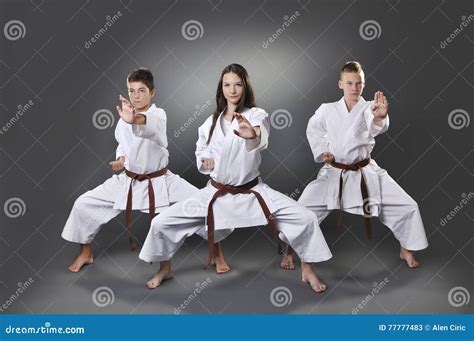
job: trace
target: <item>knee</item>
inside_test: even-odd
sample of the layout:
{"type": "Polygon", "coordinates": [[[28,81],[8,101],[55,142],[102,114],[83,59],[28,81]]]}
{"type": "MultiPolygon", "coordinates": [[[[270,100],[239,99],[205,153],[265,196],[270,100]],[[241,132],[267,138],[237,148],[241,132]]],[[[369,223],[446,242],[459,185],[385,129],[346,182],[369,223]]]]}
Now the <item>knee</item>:
{"type": "Polygon", "coordinates": [[[410,200],[408,204],[409,208],[409,209],[411,212],[415,212],[419,211],[419,207],[416,201],[410,198],[410,200]]]}
{"type": "Polygon", "coordinates": [[[310,225],[316,222],[317,224],[318,220],[318,219],[315,213],[310,210],[306,208],[304,208],[304,209],[301,213],[301,220],[303,225],[310,225]]]}
{"type": "Polygon", "coordinates": [[[161,230],[161,231],[165,229],[170,224],[167,224],[167,217],[162,213],[161,213],[156,216],[155,217],[151,222],[150,230],[154,232],[152,233],[156,233],[161,230]]]}
{"type": "Polygon", "coordinates": [[[87,205],[87,199],[83,196],[85,195],[82,195],[76,199],[73,206],[73,209],[80,211],[84,211],[86,209],[87,205]]]}

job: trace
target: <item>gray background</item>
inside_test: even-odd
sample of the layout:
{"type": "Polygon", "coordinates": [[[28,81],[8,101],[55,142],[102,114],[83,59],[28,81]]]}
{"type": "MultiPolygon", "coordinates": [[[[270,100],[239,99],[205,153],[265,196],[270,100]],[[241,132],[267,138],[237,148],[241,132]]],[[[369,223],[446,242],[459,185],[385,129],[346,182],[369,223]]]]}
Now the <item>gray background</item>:
{"type": "MultiPolygon", "coordinates": [[[[472,1],[74,1],[1,1],[0,15],[2,28],[11,20],[20,20],[25,28],[25,37],[11,41],[2,30],[0,70],[1,75],[0,124],[5,126],[15,114],[18,106],[33,101],[34,105],[0,136],[0,220],[0,304],[5,303],[30,276],[34,282],[3,312],[15,313],[172,313],[193,291],[197,284],[209,278],[210,284],[181,313],[350,313],[374,289],[373,283],[390,281],[359,313],[472,313],[472,303],[466,299],[457,307],[449,302],[450,290],[472,293],[472,238],[473,202],[467,204],[443,227],[440,223],[472,189],[472,125],[467,125],[473,110],[473,22],[442,49],[440,45],[473,11],[472,1]],[[299,272],[281,271],[267,227],[238,230],[223,245],[233,271],[219,276],[201,267],[206,258],[206,244],[196,236],[189,239],[174,261],[175,278],[153,292],[146,289],[145,282],[158,267],[139,261],[136,253],[130,253],[122,215],[105,225],[94,242],[95,263],[77,275],[66,270],[79,248],[59,238],[75,198],[113,175],[107,163],[115,156],[114,126],[98,130],[93,123],[93,113],[103,109],[112,111],[115,124],[118,118],[114,110],[119,93],[126,95],[125,75],[132,69],[146,65],[155,75],[157,91],[156,103],[167,111],[170,160],[170,168],[200,188],[208,180],[196,171],[193,158],[198,127],[213,109],[202,113],[178,138],[173,133],[193,116],[196,109],[210,100],[214,106],[215,89],[221,69],[232,61],[245,65],[252,79],[258,104],[274,117],[285,109],[292,124],[272,131],[269,150],[264,153],[261,171],[264,181],[277,190],[298,198],[307,183],[314,179],[320,166],[314,163],[305,136],[306,122],[322,102],[337,101],[341,96],[337,84],[340,65],[351,58],[361,61],[366,71],[365,99],[371,99],[376,90],[384,91],[390,102],[391,125],[389,131],[378,138],[373,156],[419,203],[431,247],[417,254],[423,267],[410,271],[398,258],[399,245],[385,226],[374,220],[374,240],[364,239],[362,218],[346,215],[344,228],[335,229],[336,214],[332,213],[321,226],[334,257],[316,267],[328,286],[327,292],[316,296],[299,279],[299,272]],[[203,28],[202,37],[188,41],[182,33],[182,25],[189,20],[198,20],[203,28]],[[379,38],[368,40],[358,30],[365,20],[375,20],[381,29],[379,38]],[[115,298],[103,307],[93,302],[93,291],[102,286],[109,288],[115,298]],[[119,10],[123,15],[88,49],[84,44],[119,10]],[[301,15],[265,49],[263,43],[297,10],[301,15]],[[271,291],[278,287],[286,287],[290,297],[281,308],[271,303],[271,291]],[[24,205],[18,217],[3,206],[10,198],[19,198],[24,205]],[[456,109],[465,110],[461,126],[448,122],[448,115],[456,109]]],[[[149,225],[148,216],[135,213],[134,234],[143,242],[149,225]]]]}

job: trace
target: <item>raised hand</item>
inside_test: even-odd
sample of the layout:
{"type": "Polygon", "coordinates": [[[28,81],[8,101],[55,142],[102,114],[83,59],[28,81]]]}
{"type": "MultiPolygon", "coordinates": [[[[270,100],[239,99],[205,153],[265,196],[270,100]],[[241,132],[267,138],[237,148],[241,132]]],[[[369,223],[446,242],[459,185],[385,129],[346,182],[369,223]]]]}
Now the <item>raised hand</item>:
{"type": "Polygon", "coordinates": [[[204,156],[201,160],[202,163],[204,168],[207,170],[212,171],[214,168],[214,160],[211,158],[204,158],[204,156]]]}
{"type": "Polygon", "coordinates": [[[124,169],[125,158],[122,155],[118,160],[110,162],[109,163],[109,164],[114,172],[118,172],[124,169]]]}
{"type": "Polygon", "coordinates": [[[386,117],[388,113],[388,103],[386,98],[383,94],[383,92],[377,91],[374,95],[374,102],[371,108],[373,115],[377,118],[382,119],[386,117]]]}
{"type": "Polygon", "coordinates": [[[127,123],[132,124],[134,119],[135,109],[127,99],[120,95],[119,96],[119,100],[121,101],[122,105],[121,107],[119,106],[116,107],[118,113],[123,120],[127,123]]]}
{"type": "Polygon", "coordinates": [[[327,163],[331,163],[335,161],[335,158],[333,154],[329,152],[325,152],[322,154],[323,158],[323,162],[327,163]]]}
{"type": "Polygon", "coordinates": [[[254,128],[248,120],[243,116],[239,113],[235,113],[234,115],[239,125],[239,130],[234,130],[234,133],[238,136],[245,139],[253,139],[257,137],[259,128],[258,127],[254,128]]]}

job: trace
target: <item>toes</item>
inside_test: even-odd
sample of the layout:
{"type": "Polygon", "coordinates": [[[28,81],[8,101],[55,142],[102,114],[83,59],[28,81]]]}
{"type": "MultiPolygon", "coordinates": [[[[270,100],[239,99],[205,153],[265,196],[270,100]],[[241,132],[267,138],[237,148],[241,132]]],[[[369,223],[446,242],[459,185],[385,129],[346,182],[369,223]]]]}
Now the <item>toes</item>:
{"type": "Polygon", "coordinates": [[[295,268],[293,263],[291,262],[282,262],[280,265],[281,268],[288,270],[293,270],[295,268]]]}
{"type": "Polygon", "coordinates": [[[230,267],[223,267],[225,268],[221,268],[217,269],[217,273],[220,274],[226,273],[230,271],[230,267]]]}
{"type": "Polygon", "coordinates": [[[153,289],[157,288],[159,285],[159,281],[151,280],[148,282],[147,283],[148,288],[153,289]]]}
{"type": "Polygon", "coordinates": [[[316,284],[312,285],[313,290],[318,293],[324,292],[326,290],[326,286],[323,284],[316,284]]]}

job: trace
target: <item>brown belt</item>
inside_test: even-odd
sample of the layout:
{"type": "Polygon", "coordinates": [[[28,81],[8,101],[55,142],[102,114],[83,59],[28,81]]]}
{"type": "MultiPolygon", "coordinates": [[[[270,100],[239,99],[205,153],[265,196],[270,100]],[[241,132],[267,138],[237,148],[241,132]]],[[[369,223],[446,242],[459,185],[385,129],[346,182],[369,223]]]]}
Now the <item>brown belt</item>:
{"type": "Polygon", "coordinates": [[[341,170],[339,181],[339,199],[340,209],[338,221],[338,226],[342,226],[343,216],[343,204],[342,200],[343,182],[343,171],[360,171],[361,175],[361,181],[360,186],[363,202],[363,208],[364,216],[367,238],[371,239],[372,235],[371,230],[371,223],[370,218],[371,214],[368,207],[369,203],[368,198],[368,191],[364,176],[361,169],[369,164],[371,159],[369,155],[369,158],[360,161],[352,164],[346,164],[340,163],[333,161],[330,165],[341,170]]]}
{"type": "Polygon", "coordinates": [[[259,183],[258,178],[256,178],[246,184],[239,186],[225,185],[211,179],[211,184],[219,190],[214,194],[209,204],[208,209],[207,223],[208,225],[208,236],[209,256],[207,265],[209,265],[214,255],[214,222],[213,205],[216,199],[228,193],[233,195],[240,194],[254,194],[258,201],[262,209],[276,239],[279,253],[281,252],[281,248],[278,235],[276,224],[270,211],[264,200],[260,194],[252,189],[254,187],[259,183]]]}
{"type": "Polygon", "coordinates": [[[125,219],[126,226],[129,233],[130,245],[131,251],[135,250],[136,246],[131,234],[131,228],[132,206],[132,185],[134,180],[141,181],[148,180],[148,186],[149,208],[149,213],[150,219],[153,219],[155,212],[155,200],[154,191],[151,179],[154,178],[159,177],[167,173],[167,169],[166,167],[158,171],[147,174],[141,174],[135,173],[125,169],[125,174],[132,179],[129,187],[126,206],[125,219]]]}

